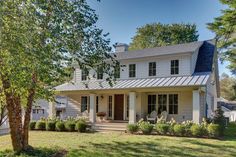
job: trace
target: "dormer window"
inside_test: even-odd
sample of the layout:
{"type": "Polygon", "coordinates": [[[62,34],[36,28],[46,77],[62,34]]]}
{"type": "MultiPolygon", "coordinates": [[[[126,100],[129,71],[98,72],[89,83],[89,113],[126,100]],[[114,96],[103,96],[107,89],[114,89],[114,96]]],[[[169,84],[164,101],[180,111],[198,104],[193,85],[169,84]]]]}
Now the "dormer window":
{"type": "Polygon", "coordinates": [[[170,68],[171,72],[171,75],[175,75],[179,74],[179,60],[171,60],[171,70],[170,68]]]}
{"type": "Polygon", "coordinates": [[[156,62],[150,62],[149,65],[149,76],[156,76],[156,62]]]}
{"type": "Polygon", "coordinates": [[[83,81],[87,80],[88,73],[89,73],[87,69],[83,69],[85,70],[82,70],[81,79],[83,81]]]}
{"type": "Polygon", "coordinates": [[[101,66],[100,65],[97,69],[97,79],[99,80],[103,79],[103,67],[101,66]]]}
{"type": "Polygon", "coordinates": [[[136,77],[136,64],[129,64],[129,77],[136,77]]]}

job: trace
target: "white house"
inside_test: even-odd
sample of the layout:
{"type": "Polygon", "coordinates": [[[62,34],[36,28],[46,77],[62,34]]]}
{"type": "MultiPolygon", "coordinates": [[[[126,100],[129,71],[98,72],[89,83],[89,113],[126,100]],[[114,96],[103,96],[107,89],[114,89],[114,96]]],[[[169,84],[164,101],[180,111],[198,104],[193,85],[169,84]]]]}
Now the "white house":
{"type": "Polygon", "coordinates": [[[92,123],[96,122],[96,112],[106,112],[106,120],[129,121],[129,123],[136,123],[140,118],[144,118],[154,110],[159,114],[166,110],[168,114],[168,119],[174,118],[177,121],[192,120],[197,123],[201,122],[203,117],[209,117],[218,104],[216,100],[219,95],[219,89],[217,55],[216,49],[213,41],[198,41],[195,42],[170,46],[166,46],[133,51],[128,51],[128,46],[125,44],[118,44],[116,47],[116,58],[120,63],[117,75],[117,80],[113,86],[110,86],[104,78],[103,73],[96,73],[92,70],[87,73],[78,66],[75,66],[74,77],[72,81],[63,84],[56,87],[59,92],[57,103],[52,103],[49,105],[50,111],[49,116],[54,114],[61,117],[82,115],[87,110],[89,118],[92,123]],[[94,79],[87,79],[88,75],[98,77],[94,79]]]}
{"type": "Polygon", "coordinates": [[[236,101],[228,101],[224,99],[220,98],[219,100],[218,98],[218,107],[222,107],[221,108],[224,112],[224,116],[231,122],[236,122],[236,101]]]}

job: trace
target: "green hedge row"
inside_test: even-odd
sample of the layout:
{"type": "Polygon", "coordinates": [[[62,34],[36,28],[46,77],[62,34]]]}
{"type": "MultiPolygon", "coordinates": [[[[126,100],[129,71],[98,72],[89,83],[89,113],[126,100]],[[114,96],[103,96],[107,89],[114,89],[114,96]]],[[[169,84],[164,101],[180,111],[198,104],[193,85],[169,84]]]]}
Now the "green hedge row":
{"type": "Polygon", "coordinates": [[[38,130],[45,131],[43,130],[52,131],[64,131],[75,132],[73,131],[85,132],[87,127],[87,125],[86,121],[82,119],[76,120],[69,119],[64,121],[60,120],[50,120],[42,119],[38,121],[32,121],[29,126],[30,128],[30,130],[38,130]]]}
{"type": "Polygon", "coordinates": [[[222,136],[221,129],[222,129],[220,125],[218,124],[214,124],[212,123],[208,124],[205,122],[204,122],[201,124],[197,124],[190,122],[192,121],[188,121],[181,123],[171,122],[162,122],[155,124],[150,124],[149,122],[143,121],[141,121],[136,124],[128,124],[127,127],[127,131],[133,134],[134,133],[136,133],[140,131],[143,134],[150,134],[155,131],[157,134],[162,135],[184,136],[195,137],[210,137],[217,138],[221,136],[222,136]]]}

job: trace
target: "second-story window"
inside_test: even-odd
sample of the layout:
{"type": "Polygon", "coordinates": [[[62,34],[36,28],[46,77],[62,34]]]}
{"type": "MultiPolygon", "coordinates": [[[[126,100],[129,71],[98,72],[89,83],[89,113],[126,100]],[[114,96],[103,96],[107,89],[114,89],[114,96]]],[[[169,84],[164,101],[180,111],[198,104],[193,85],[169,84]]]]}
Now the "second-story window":
{"type": "Polygon", "coordinates": [[[116,78],[120,78],[120,65],[116,65],[118,66],[115,66],[114,73],[114,77],[116,78]]]}
{"type": "Polygon", "coordinates": [[[81,80],[83,80],[81,81],[87,80],[88,73],[89,73],[87,69],[86,69],[82,70],[81,80]]]}
{"type": "Polygon", "coordinates": [[[101,66],[100,65],[97,69],[97,79],[103,79],[103,67],[101,66]]]}
{"type": "Polygon", "coordinates": [[[149,65],[149,76],[156,76],[156,62],[150,62],[149,65]]]}
{"type": "Polygon", "coordinates": [[[174,75],[179,74],[179,60],[171,60],[171,75],[174,75]]]}
{"type": "Polygon", "coordinates": [[[136,77],[136,64],[129,64],[129,77],[136,77]]]}

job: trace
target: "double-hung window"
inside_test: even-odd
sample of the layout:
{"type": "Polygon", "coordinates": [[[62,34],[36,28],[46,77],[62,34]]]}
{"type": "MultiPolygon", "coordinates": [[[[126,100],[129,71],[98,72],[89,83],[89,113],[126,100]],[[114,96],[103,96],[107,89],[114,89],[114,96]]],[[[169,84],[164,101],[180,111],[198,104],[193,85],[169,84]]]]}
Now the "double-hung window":
{"type": "Polygon", "coordinates": [[[169,114],[178,114],[178,94],[169,94],[169,114]]]}
{"type": "Polygon", "coordinates": [[[82,71],[81,78],[82,81],[87,80],[88,72],[88,70],[87,69],[83,69],[82,71]]]}
{"type": "Polygon", "coordinates": [[[148,113],[149,115],[152,111],[156,111],[156,95],[148,95],[148,113]]]}
{"type": "Polygon", "coordinates": [[[171,75],[175,75],[179,74],[179,60],[171,60],[171,70],[170,68],[171,72],[171,75]]]}
{"type": "Polygon", "coordinates": [[[149,76],[156,76],[156,62],[150,62],[149,65],[149,76]]]}
{"type": "Polygon", "coordinates": [[[136,64],[129,64],[129,77],[136,77],[136,64]]]}
{"type": "Polygon", "coordinates": [[[88,110],[88,97],[86,96],[82,96],[81,99],[81,112],[83,112],[87,110],[88,110]]]}
{"type": "Polygon", "coordinates": [[[164,111],[167,111],[167,94],[159,94],[158,97],[158,114],[160,114],[164,111]]]}

